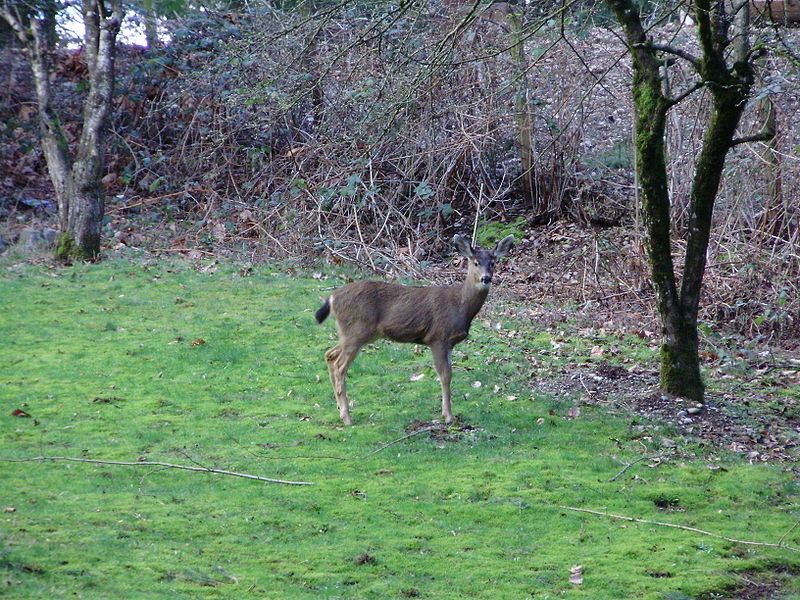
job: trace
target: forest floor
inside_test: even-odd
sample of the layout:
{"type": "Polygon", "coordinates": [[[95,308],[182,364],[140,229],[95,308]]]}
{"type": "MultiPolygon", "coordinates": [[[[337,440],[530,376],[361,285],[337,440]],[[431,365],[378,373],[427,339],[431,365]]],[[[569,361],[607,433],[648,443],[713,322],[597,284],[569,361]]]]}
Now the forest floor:
{"type": "Polygon", "coordinates": [[[313,321],[319,298],[354,275],[340,268],[262,267],[215,260],[169,260],[131,253],[93,265],[60,267],[2,258],[0,336],[12,342],[0,347],[4,487],[0,571],[7,597],[238,597],[459,598],[799,598],[797,432],[766,420],[796,408],[800,387],[789,384],[796,371],[778,369],[754,380],[729,375],[722,364],[707,367],[710,401],[701,409],[655,392],[656,340],[646,331],[618,329],[573,303],[530,305],[504,293],[493,294],[467,341],[454,352],[454,406],[459,423],[448,427],[438,421],[439,387],[426,349],[383,342],[366,347],[350,371],[354,427],[340,425],[322,357],[335,340],[333,326],[313,321]],[[176,469],[161,463],[314,483],[304,488],[176,469]]]}

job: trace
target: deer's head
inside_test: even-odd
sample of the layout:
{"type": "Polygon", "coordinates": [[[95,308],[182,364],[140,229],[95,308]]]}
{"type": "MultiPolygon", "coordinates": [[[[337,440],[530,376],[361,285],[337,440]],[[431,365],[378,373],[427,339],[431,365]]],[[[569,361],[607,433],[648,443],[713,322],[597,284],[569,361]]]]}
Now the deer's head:
{"type": "Polygon", "coordinates": [[[495,262],[507,254],[513,245],[514,239],[512,235],[507,236],[499,242],[492,251],[477,247],[472,247],[468,240],[462,236],[457,234],[453,238],[453,242],[460,254],[468,259],[467,285],[471,284],[479,290],[487,290],[492,281],[495,262]]]}

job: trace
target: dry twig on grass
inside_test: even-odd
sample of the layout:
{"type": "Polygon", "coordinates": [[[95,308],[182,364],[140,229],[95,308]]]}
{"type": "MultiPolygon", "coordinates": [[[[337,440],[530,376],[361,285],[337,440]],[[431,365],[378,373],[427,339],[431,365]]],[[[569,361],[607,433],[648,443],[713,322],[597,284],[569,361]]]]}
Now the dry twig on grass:
{"type": "Polygon", "coordinates": [[[442,428],[437,425],[433,425],[412,432],[389,442],[374,450],[360,457],[363,459],[378,453],[393,445],[420,434],[433,431],[439,430],[442,428]]]}
{"type": "Polygon", "coordinates": [[[614,476],[607,481],[611,482],[615,481],[632,467],[640,462],[658,459],[661,459],[665,457],[670,455],[672,453],[663,453],[661,454],[651,455],[647,456],[643,456],[631,462],[626,464],[624,468],[621,470],[614,476]]]}
{"type": "Polygon", "coordinates": [[[754,546],[776,548],[788,550],[796,553],[800,553],[800,548],[795,547],[785,544],[784,541],[787,535],[800,524],[800,521],[791,527],[781,538],[778,543],[762,542],[732,538],[711,532],[688,526],[645,519],[636,518],[600,511],[588,509],[559,505],[559,508],[566,510],[591,514],[625,521],[659,526],[687,531],[727,541],[731,543],[754,546]]]}
{"type": "Polygon", "coordinates": [[[74,457],[60,457],[41,456],[28,458],[16,459],[0,458],[0,462],[44,462],[48,461],[59,462],[73,462],[105,465],[138,467],[140,466],[159,467],[232,476],[277,484],[308,486],[316,483],[301,481],[292,481],[263,477],[255,475],[201,466],[193,466],[176,464],[157,461],[120,461],[89,459],[74,457]]]}

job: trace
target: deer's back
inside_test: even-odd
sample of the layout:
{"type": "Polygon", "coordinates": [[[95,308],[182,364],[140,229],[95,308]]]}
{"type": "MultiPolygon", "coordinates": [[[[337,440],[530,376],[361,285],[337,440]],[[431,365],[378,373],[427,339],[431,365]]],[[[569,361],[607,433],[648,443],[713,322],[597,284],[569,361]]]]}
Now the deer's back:
{"type": "Polygon", "coordinates": [[[341,331],[346,335],[361,339],[388,338],[395,341],[427,344],[434,340],[447,338],[468,328],[458,313],[459,288],[451,286],[407,286],[375,281],[360,281],[347,285],[333,293],[332,309],[341,331]]]}

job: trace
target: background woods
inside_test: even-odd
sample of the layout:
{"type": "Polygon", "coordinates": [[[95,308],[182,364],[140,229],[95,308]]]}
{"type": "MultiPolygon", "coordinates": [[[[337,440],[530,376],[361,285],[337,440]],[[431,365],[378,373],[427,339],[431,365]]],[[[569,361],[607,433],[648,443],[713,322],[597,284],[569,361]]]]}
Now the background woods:
{"type": "MultiPolygon", "coordinates": [[[[240,253],[248,256],[327,257],[384,272],[414,274],[440,254],[454,231],[471,231],[476,219],[528,232],[512,276],[527,295],[574,298],[610,306],[617,302],[653,304],[634,164],[631,60],[606,3],[410,3],[269,4],[199,10],[190,5],[170,7],[184,16],[161,22],[163,45],[150,50],[122,44],[102,182],[108,206],[101,230],[109,247],[140,247],[187,254],[240,253]]],[[[699,321],[730,326],[740,333],[790,339],[798,329],[798,205],[798,112],[796,32],[773,10],[773,23],[753,9],[753,87],[738,130],[745,137],[768,127],[776,133],[770,141],[737,145],[728,152],[711,228],[705,296],[699,303],[699,321]]],[[[44,154],[37,146],[35,95],[18,49],[7,43],[3,68],[3,211],[11,218],[4,237],[14,240],[22,227],[43,216],[24,207],[45,205],[54,195],[47,184],[44,154]]],[[[676,264],[682,264],[692,217],[692,183],[712,102],[708,86],[699,88],[670,110],[664,124],[670,243],[676,264]]],[[[77,152],[80,142],[79,112],[89,79],[85,51],[59,47],[53,56],[52,94],[58,101],[65,145],[77,152]]],[[[644,29],[695,56],[700,56],[695,20],[682,4],[647,2],[639,8],[644,29]]],[[[674,56],[659,68],[669,94],[680,97],[697,83],[691,64],[674,56]]]]}

